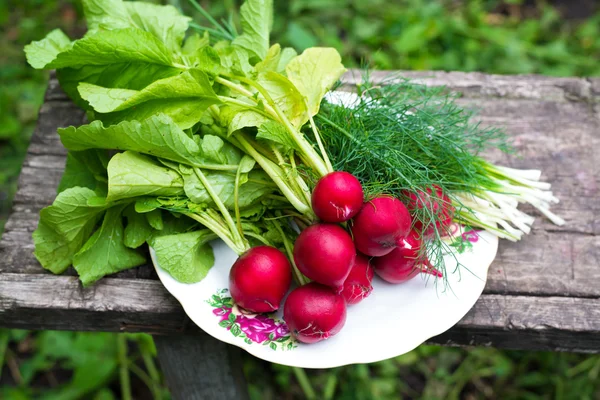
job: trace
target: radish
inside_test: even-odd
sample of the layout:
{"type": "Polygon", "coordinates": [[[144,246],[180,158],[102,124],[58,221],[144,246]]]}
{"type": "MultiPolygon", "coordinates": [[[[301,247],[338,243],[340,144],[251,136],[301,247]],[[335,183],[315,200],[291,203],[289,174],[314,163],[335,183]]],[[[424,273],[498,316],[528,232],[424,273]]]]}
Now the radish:
{"type": "Polygon", "coordinates": [[[373,268],[370,265],[370,259],[358,253],[354,264],[344,284],[342,294],[348,304],[357,304],[365,298],[369,296],[373,289],[372,285],[372,281],[374,274],[373,268]]]}
{"type": "Polygon", "coordinates": [[[356,252],[351,236],[342,228],[338,225],[326,223],[318,223],[307,228],[301,232],[296,241],[293,252],[295,263],[299,270],[310,279],[333,288],[339,293],[342,289],[345,281],[355,260],[356,252]]]}
{"type": "Polygon", "coordinates": [[[338,333],[344,325],[346,320],[346,306],[344,298],[340,295],[333,292],[331,288],[315,282],[312,282],[295,289],[289,294],[284,305],[284,319],[293,337],[304,343],[315,343],[328,338],[338,333]]]}
{"type": "Polygon", "coordinates": [[[376,274],[386,281],[392,283],[400,283],[411,279],[421,272],[430,274],[438,277],[442,277],[442,273],[435,269],[426,256],[419,254],[422,244],[422,240],[417,232],[413,230],[407,237],[401,240],[398,247],[388,254],[384,256],[373,259],[373,266],[376,274]]]}
{"type": "Polygon", "coordinates": [[[326,222],[330,222],[337,223],[347,221],[356,215],[362,207],[364,194],[361,184],[355,176],[347,172],[341,171],[337,171],[328,174],[319,180],[312,193],[312,207],[317,217],[326,222]]]}
{"type": "Polygon", "coordinates": [[[283,298],[290,287],[292,276],[290,263],[285,255],[279,250],[270,246],[257,246],[247,251],[238,258],[231,268],[229,276],[229,287],[232,298],[241,308],[257,313],[272,312],[278,309],[283,298]]]}
{"type": "Polygon", "coordinates": [[[411,225],[411,218],[407,209],[404,204],[394,197],[386,196],[382,196],[365,203],[353,221],[352,230],[356,247],[361,252],[369,256],[382,256],[388,254],[397,246],[397,242],[409,233],[411,225]]]}
{"type": "MultiPolygon", "coordinates": [[[[416,193],[412,192],[403,192],[409,199],[407,207],[412,215],[418,210],[426,208],[435,216],[435,226],[442,235],[446,234],[452,222],[454,212],[454,208],[450,199],[447,194],[445,194],[440,186],[435,184],[423,191],[421,190],[416,193]]],[[[415,229],[421,232],[426,237],[432,236],[435,232],[433,225],[423,226],[422,222],[417,220],[414,225],[415,229]]]]}

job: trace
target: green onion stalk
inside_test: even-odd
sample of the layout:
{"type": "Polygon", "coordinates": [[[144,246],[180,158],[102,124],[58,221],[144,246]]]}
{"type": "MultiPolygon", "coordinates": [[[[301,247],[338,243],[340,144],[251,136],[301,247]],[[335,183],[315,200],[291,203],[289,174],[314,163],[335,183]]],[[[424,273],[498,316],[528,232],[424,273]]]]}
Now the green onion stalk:
{"type": "Polygon", "coordinates": [[[550,183],[540,182],[541,170],[521,170],[487,164],[486,169],[494,186],[488,190],[482,190],[477,193],[457,193],[454,197],[457,210],[454,217],[456,221],[467,225],[480,227],[502,238],[514,241],[520,240],[524,234],[530,233],[532,224],[535,218],[517,208],[520,203],[530,204],[556,225],[565,225],[565,220],[550,211],[550,206],[559,202],[550,190],[550,183]]]}

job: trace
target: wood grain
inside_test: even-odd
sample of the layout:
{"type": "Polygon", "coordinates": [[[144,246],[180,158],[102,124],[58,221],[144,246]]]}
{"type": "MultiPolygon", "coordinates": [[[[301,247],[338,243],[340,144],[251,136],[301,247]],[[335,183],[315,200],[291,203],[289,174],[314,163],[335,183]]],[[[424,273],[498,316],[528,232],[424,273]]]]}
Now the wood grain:
{"type": "Polygon", "coordinates": [[[158,352],[158,357],[173,399],[190,400],[204,400],[208,399],[231,400],[247,400],[249,397],[242,368],[241,349],[229,345],[202,332],[197,335],[155,336],[155,341],[158,352]]]}
{"type": "MultiPolygon", "coordinates": [[[[449,90],[461,92],[460,104],[478,109],[478,119],[484,124],[502,127],[513,138],[519,158],[492,151],[486,156],[495,162],[519,168],[539,168],[561,201],[554,210],[568,221],[564,227],[558,227],[539,217],[531,234],[518,243],[501,242],[498,256],[490,268],[485,293],[468,315],[455,327],[431,341],[454,345],[490,345],[514,348],[553,349],[592,352],[600,351],[600,217],[600,164],[596,155],[600,148],[600,79],[554,78],[535,76],[498,76],[475,73],[415,72],[376,72],[371,77],[380,83],[400,74],[427,85],[446,86],[449,90]]],[[[103,280],[93,288],[83,289],[74,276],[53,276],[41,268],[33,256],[31,235],[37,224],[39,210],[53,201],[57,185],[64,167],[65,152],[56,133],[56,127],[82,124],[85,115],[67,99],[55,79],[51,79],[37,127],[22,170],[12,212],[0,243],[0,325],[36,329],[70,329],[149,332],[159,334],[198,333],[177,303],[164,289],[148,265],[103,280]]],[[[347,85],[356,84],[361,74],[350,70],[344,79],[347,85]]],[[[535,209],[523,208],[537,216],[535,209]]]]}

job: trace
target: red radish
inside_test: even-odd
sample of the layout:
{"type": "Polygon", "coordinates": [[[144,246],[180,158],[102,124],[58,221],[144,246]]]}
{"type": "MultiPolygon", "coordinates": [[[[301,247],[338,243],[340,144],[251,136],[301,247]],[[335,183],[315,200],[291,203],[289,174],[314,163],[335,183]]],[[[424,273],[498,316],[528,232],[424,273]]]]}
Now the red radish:
{"type": "Polygon", "coordinates": [[[300,271],[310,279],[333,288],[339,293],[342,289],[344,283],[355,260],[356,252],[351,236],[344,229],[337,225],[325,223],[319,223],[309,227],[302,231],[296,240],[293,253],[296,265],[300,271]]]}
{"type": "Polygon", "coordinates": [[[247,251],[238,258],[231,268],[229,278],[229,287],[232,298],[240,307],[256,313],[271,312],[279,309],[281,301],[289,289],[292,277],[290,264],[286,256],[279,250],[270,246],[257,246],[247,251]]]}
{"type": "MultiPolygon", "coordinates": [[[[409,197],[409,201],[407,207],[413,215],[417,210],[425,208],[429,209],[436,217],[435,226],[441,234],[445,234],[452,222],[454,212],[454,208],[450,199],[447,194],[445,194],[440,186],[435,184],[428,188],[424,191],[420,190],[415,193],[406,191],[404,194],[409,197]]],[[[415,221],[414,227],[418,231],[422,232],[424,236],[428,237],[434,235],[434,227],[430,225],[424,227],[422,221],[415,221]]]]}
{"type": "Polygon", "coordinates": [[[357,250],[369,256],[382,256],[388,254],[397,246],[397,242],[409,233],[411,225],[411,218],[409,212],[402,202],[395,198],[390,196],[382,196],[365,203],[353,221],[352,231],[357,250]]]}
{"type": "Polygon", "coordinates": [[[348,304],[357,304],[365,298],[369,296],[373,289],[372,285],[372,281],[374,273],[373,269],[370,265],[370,260],[363,255],[357,254],[355,262],[344,284],[342,294],[348,304]]]}
{"type": "Polygon", "coordinates": [[[372,260],[376,274],[386,281],[392,283],[400,283],[411,279],[419,273],[427,273],[441,278],[443,274],[433,267],[427,258],[419,258],[419,254],[422,243],[422,241],[417,232],[413,231],[399,243],[399,247],[395,248],[392,252],[382,257],[376,258],[372,260]]]}
{"type": "Polygon", "coordinates": [[[346,320],[346,306],[344,298],[340,295],[333,292],[331,288],[315,282],[312,282],[295,289],[289,294],[284,305],[284,319],[292,335],[298,340],[304,343],[315,343],[328,338],[338,333],[344,325],[346,320]]]}
{"type": "Polygon", "coordinates": [[[326,222],[338,223],[346,221],[350,219],[360,211],[363,203],[363,190],[361,184],[355,176],[347,172],[341,171],[336,171],[326,175],[319,180],[312,193],[312,207],[318,218],[326,222]]]}

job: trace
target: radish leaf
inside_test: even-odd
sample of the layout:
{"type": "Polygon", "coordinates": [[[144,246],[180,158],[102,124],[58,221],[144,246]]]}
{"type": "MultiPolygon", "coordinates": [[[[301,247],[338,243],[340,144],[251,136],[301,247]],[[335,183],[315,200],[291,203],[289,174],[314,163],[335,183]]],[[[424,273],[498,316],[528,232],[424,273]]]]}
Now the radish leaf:
{"type": "Polygon", "coordinates": [[[241,23],[243,33],[232,42],[233,45],[240,47],[246,50],[251,54],[261,60],[266,57],[269,47],[269,37],[273,19],[273,9],[272,0],[248,0],[240,7],[241,23]]]}
{"type": "Polygon", "coordinates": [[[99,119],[109,122],[117,123],[124,119],[133,119],[142,120],[160,112],[169,116],[183,129],[190,128],[200,120],[205,110],[211,105],[220,103],[205,73],[199,70],[191,70],[178,75],[156,81],[140,91],[125,89],[118,89],[106,88],[87,83],[80,83],[79,92],[82,98],[88,101],[95,110],[100,113],[112,113],[98,115],[99,119]]]}
{"type": "Polygon", "coordinates": [[[152,240],[152,247],[155,251],[158,264],[179,282],[188,283],[195,283],[201,281],[207,274],[214,263],[214,256],[213,251],[208,242],[218,237],[208,229],[203,229],[192,232],[161,236],[157,237],[152,240]]]}
{"type": "Polygon", "coordinates": [[[99,121],[95,121],[90,124],[81,126],[77,128],[72,126],[58,130],[63,145],[70,150],[83,150],[95,148],[130,150],[167,159],[177,162],[188,163],[192,165],[202,165],[204,161],[200,154],[200,149],[195,141],[191,139],[165,115],[159,114],[140,122],[136,121],[126,121],[106,127],[99,121]]]}
{"type": "Polygon", "coordinates": [[[310,115],[313,116],[318,113],[321,101],[325,94],[340,78],[345,71],[339,53],[334,48],[320,48],[316,47],[307,49],[300,55],[292,59],[286,67],[287,76],[300,93],[305,97],[310,115]]]}
{"type": "Polygon", "coordinates": [[[36,69],[41,69],[51,62],[62,52],[67,50],[71,45],[71,40],[59,29],[55,29],[48,34],[45,38],[39,41],[34,41],[30,44],[25,46],[24,50],[29,64],[36,69]]]}
{"type": "Polygon", "coordinates": [[[271,141],[279,144],[283,146],[285,150],[297,149],[297,145],[290,137],[288,133],[285,129],[280,123],[273,121],[268,121],[259,126],[257,134],[257,138],[271,141]]]}
{"type": "Polygon", "coordinates": [[[73,257],[79,250],[91,234],[96,223],[107,207],[96,207],[88,205],[88,199],[96,197],[96,193],[88,188],[77,187],[68,189],[59,194],[52,205],[43,209],[40,213],[40,222],[33,236],[35,247],[34,254],[43,267],[54,273],[62,273],[72,263],[73,257]]]}
{"type": "Polygon", "coordinates": [[[257,82],[268,91],[270,96],[276,105],[282,110],[294,127],[298,128],[304,124],[308,119],[306,106],[303,100],[303,96],[290,81],[284,76],[275,72],[268,71],[259,74],[257,78],[257,82]]]}
{"type": "Polygon", "coordinates": [[[123,214],[127,219],[127,224],[124,231],[123,243],[126,246],[134,249],[139,247],[145,243],[152,235],[152,229],[147,220],[145,215],[137,213],[133,205],[126,208],[123,214]]]}
{"type": "Polygon", "coordinates": [[[90,238],[73,258],[73,265],[78,273],[83,285],[88,286],[104,276],[143,264],[146,261],[144,257],[136,251],[126,247],[123,243],[123,232],[122,211],[126,205],[121,205],[110,208],[107,212],[101,227],[90,238]]]}
{"type": "Polygon", "coordinates": [[[151,158],[135,152],[127,151],[113,156],[108,165],[108,176],[109,184],[107,200],[114,201],[126,198],[130,198],[144,196],[178,196],[184,194],[183,187],[183,180],[177,172],[161,165],[151,158]]]}
{"type": "Polygon", "coordinates": [[[137,28],[148,32],[152,34],[170,48],[174,50],[181,44],[191,18],[184,16],[173,6],[164,6],[140,2],[124,2],[120,0],[83,0],[84,13],[88,27],[88,34],[92,34],[100,30],[110,30],[130,28],[137,28]]]}

